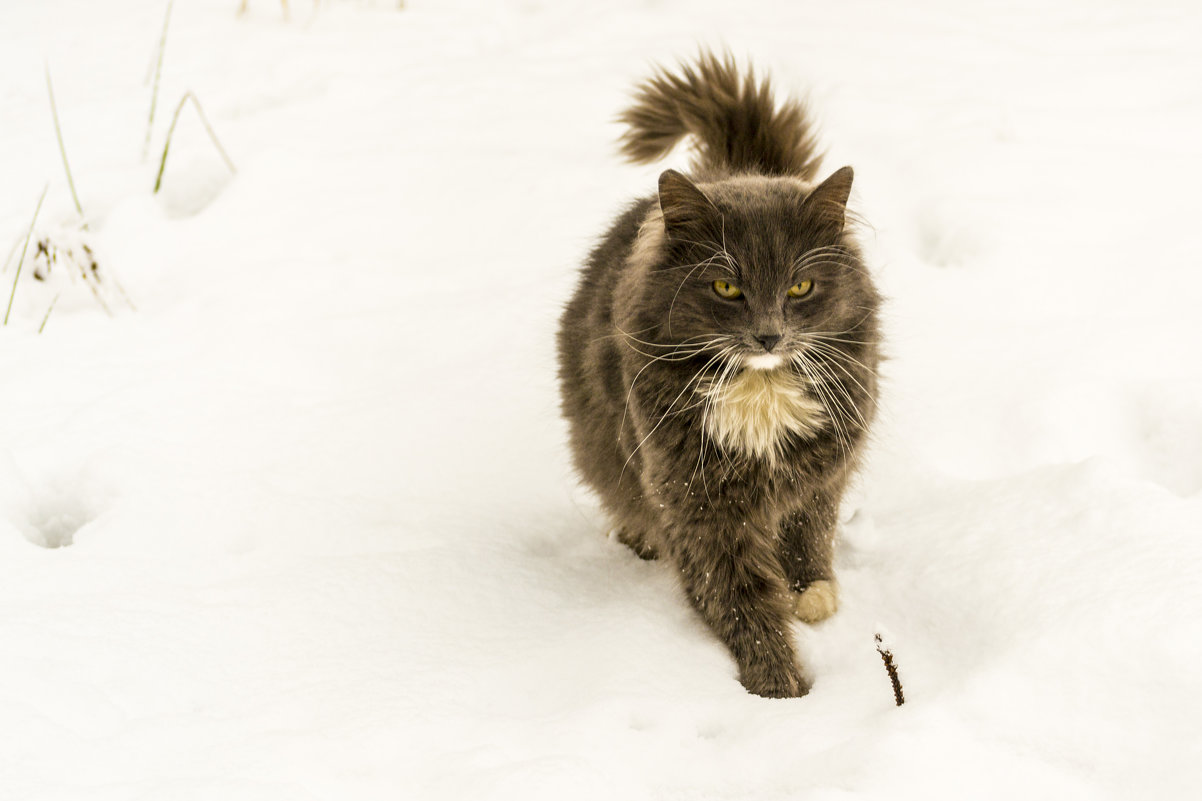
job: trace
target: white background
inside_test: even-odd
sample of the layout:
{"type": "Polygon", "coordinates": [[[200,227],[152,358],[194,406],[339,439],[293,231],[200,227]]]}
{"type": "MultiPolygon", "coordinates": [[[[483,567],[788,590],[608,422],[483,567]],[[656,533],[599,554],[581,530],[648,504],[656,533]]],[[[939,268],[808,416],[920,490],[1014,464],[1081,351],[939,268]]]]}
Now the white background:
{"type": "Polygon", "coordinates": [[[171,19],[149,155],[142,154],[165,2],[8,0],[0,14],[0,256],[17,244],[0,284],[6,306],[22,241],[43,185],[50,184],[34,238],[95,250],[112,316],[62,261],[45,281],[33,281],[30,248],[0,352],[0,797],[7,799],[837,799],[1193,799],[1202,775],[1202,368],[1202,202],[1202,11],[1192,3],[718,2],[374,2],[292,0],[287,21],[277,1],[177,0],[171,19]],[[724,46],[773,74],[778,90],[809,97],[828,148],[827,171],[852,163],[867,252],[888,300],[884,411],[868,466],[844,510],[841,613],[796,635],[816,684],[808,698],[772,702],[744,693],[729,655],[688,608],[667,565],[641,562],[606,535],[607,523],[570,473],[557,405],[553,332],[582,258],[614,213],[685,156],[638,169],[618,162],[614,119],[652,63],[691,56],[699,45],[724,46]],[[160,194],[151,194],[170,115],[192,89],[239,172],[230,176],[190,107],[179,120],[160,194]],[[81,230],[67,187],[46,97],[47,65],[88,230],[81,230]],[[872,636],[890,640],[908,700],[896,709],[872,636]],[[112,292],[118,279],[137,311],[112,292]]]}

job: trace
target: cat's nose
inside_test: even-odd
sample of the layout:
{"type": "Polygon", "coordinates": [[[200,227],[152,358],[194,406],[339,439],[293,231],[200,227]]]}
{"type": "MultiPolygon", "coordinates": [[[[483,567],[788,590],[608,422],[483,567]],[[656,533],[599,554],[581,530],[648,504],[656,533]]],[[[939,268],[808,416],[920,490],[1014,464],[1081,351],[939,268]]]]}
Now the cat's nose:
{"type": "Polygon", "coordinates": [[[782,339],[781,335],[771,334],[773,335],[757,335],[755,338],[764,348],[766,352],[771,352],[777,343],[782,339]]]}

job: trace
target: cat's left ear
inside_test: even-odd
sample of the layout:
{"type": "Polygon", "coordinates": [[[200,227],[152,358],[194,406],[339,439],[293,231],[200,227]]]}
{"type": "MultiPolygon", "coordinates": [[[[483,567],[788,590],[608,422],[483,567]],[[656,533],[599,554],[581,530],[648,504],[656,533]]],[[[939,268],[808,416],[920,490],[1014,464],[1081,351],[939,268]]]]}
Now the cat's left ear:
{"type": "Polygon", "coordinates": [[[846,205],[849,198],[854,175],[853,169],[848,165],[836,171],[813,190],[803,203],[802,209],[820,228],[831,229],[834,234],[841,233],[845,225],[846,217],[846,205]]]}

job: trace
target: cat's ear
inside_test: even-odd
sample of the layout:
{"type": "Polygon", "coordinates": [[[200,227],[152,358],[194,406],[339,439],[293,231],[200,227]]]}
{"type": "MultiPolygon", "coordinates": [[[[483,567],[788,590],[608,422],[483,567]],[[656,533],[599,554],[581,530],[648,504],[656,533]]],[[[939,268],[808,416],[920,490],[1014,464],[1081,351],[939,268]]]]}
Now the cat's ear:
{"type": "Polygon", "coordinates": [[[853,169],[848,165],[836,171],[812,191],[803,203],[803,210],[816,226],[822,229],[828,229],[835,234],[841,233],[845,225],[846,215],[846,205],[849,198],[854,175],[853,169]]]}
{"type": "Polygon", "coordinates": [[[659,178],[659,203],[667,233],[672,237],[689,238],[689,232],[694,232],[708,222],[720,217],[720,213],[703,192],[679,172],[672,170],[665,170],[659,178]]]}

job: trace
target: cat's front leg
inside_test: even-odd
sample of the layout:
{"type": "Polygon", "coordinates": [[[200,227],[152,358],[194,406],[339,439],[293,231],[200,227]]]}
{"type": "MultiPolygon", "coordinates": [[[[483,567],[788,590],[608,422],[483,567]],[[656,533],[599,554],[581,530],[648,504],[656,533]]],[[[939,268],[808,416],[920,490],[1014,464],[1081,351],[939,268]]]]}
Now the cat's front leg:
{"type": "Polygon", "coordinates": [[[811,686],[802,673],[790,641],[789,624],[792,614],[789,591],[771,537],[760,527],[749,524],[747,520],[726,519],[721,515],[707,515],[703,505],[699,514],[684,516],[670,524],[666,539],[689,599],[716,635],[729,648],[738,665],[740,681],[749,692],[766,697],[798,697],[806,694],[811,686]]]}

